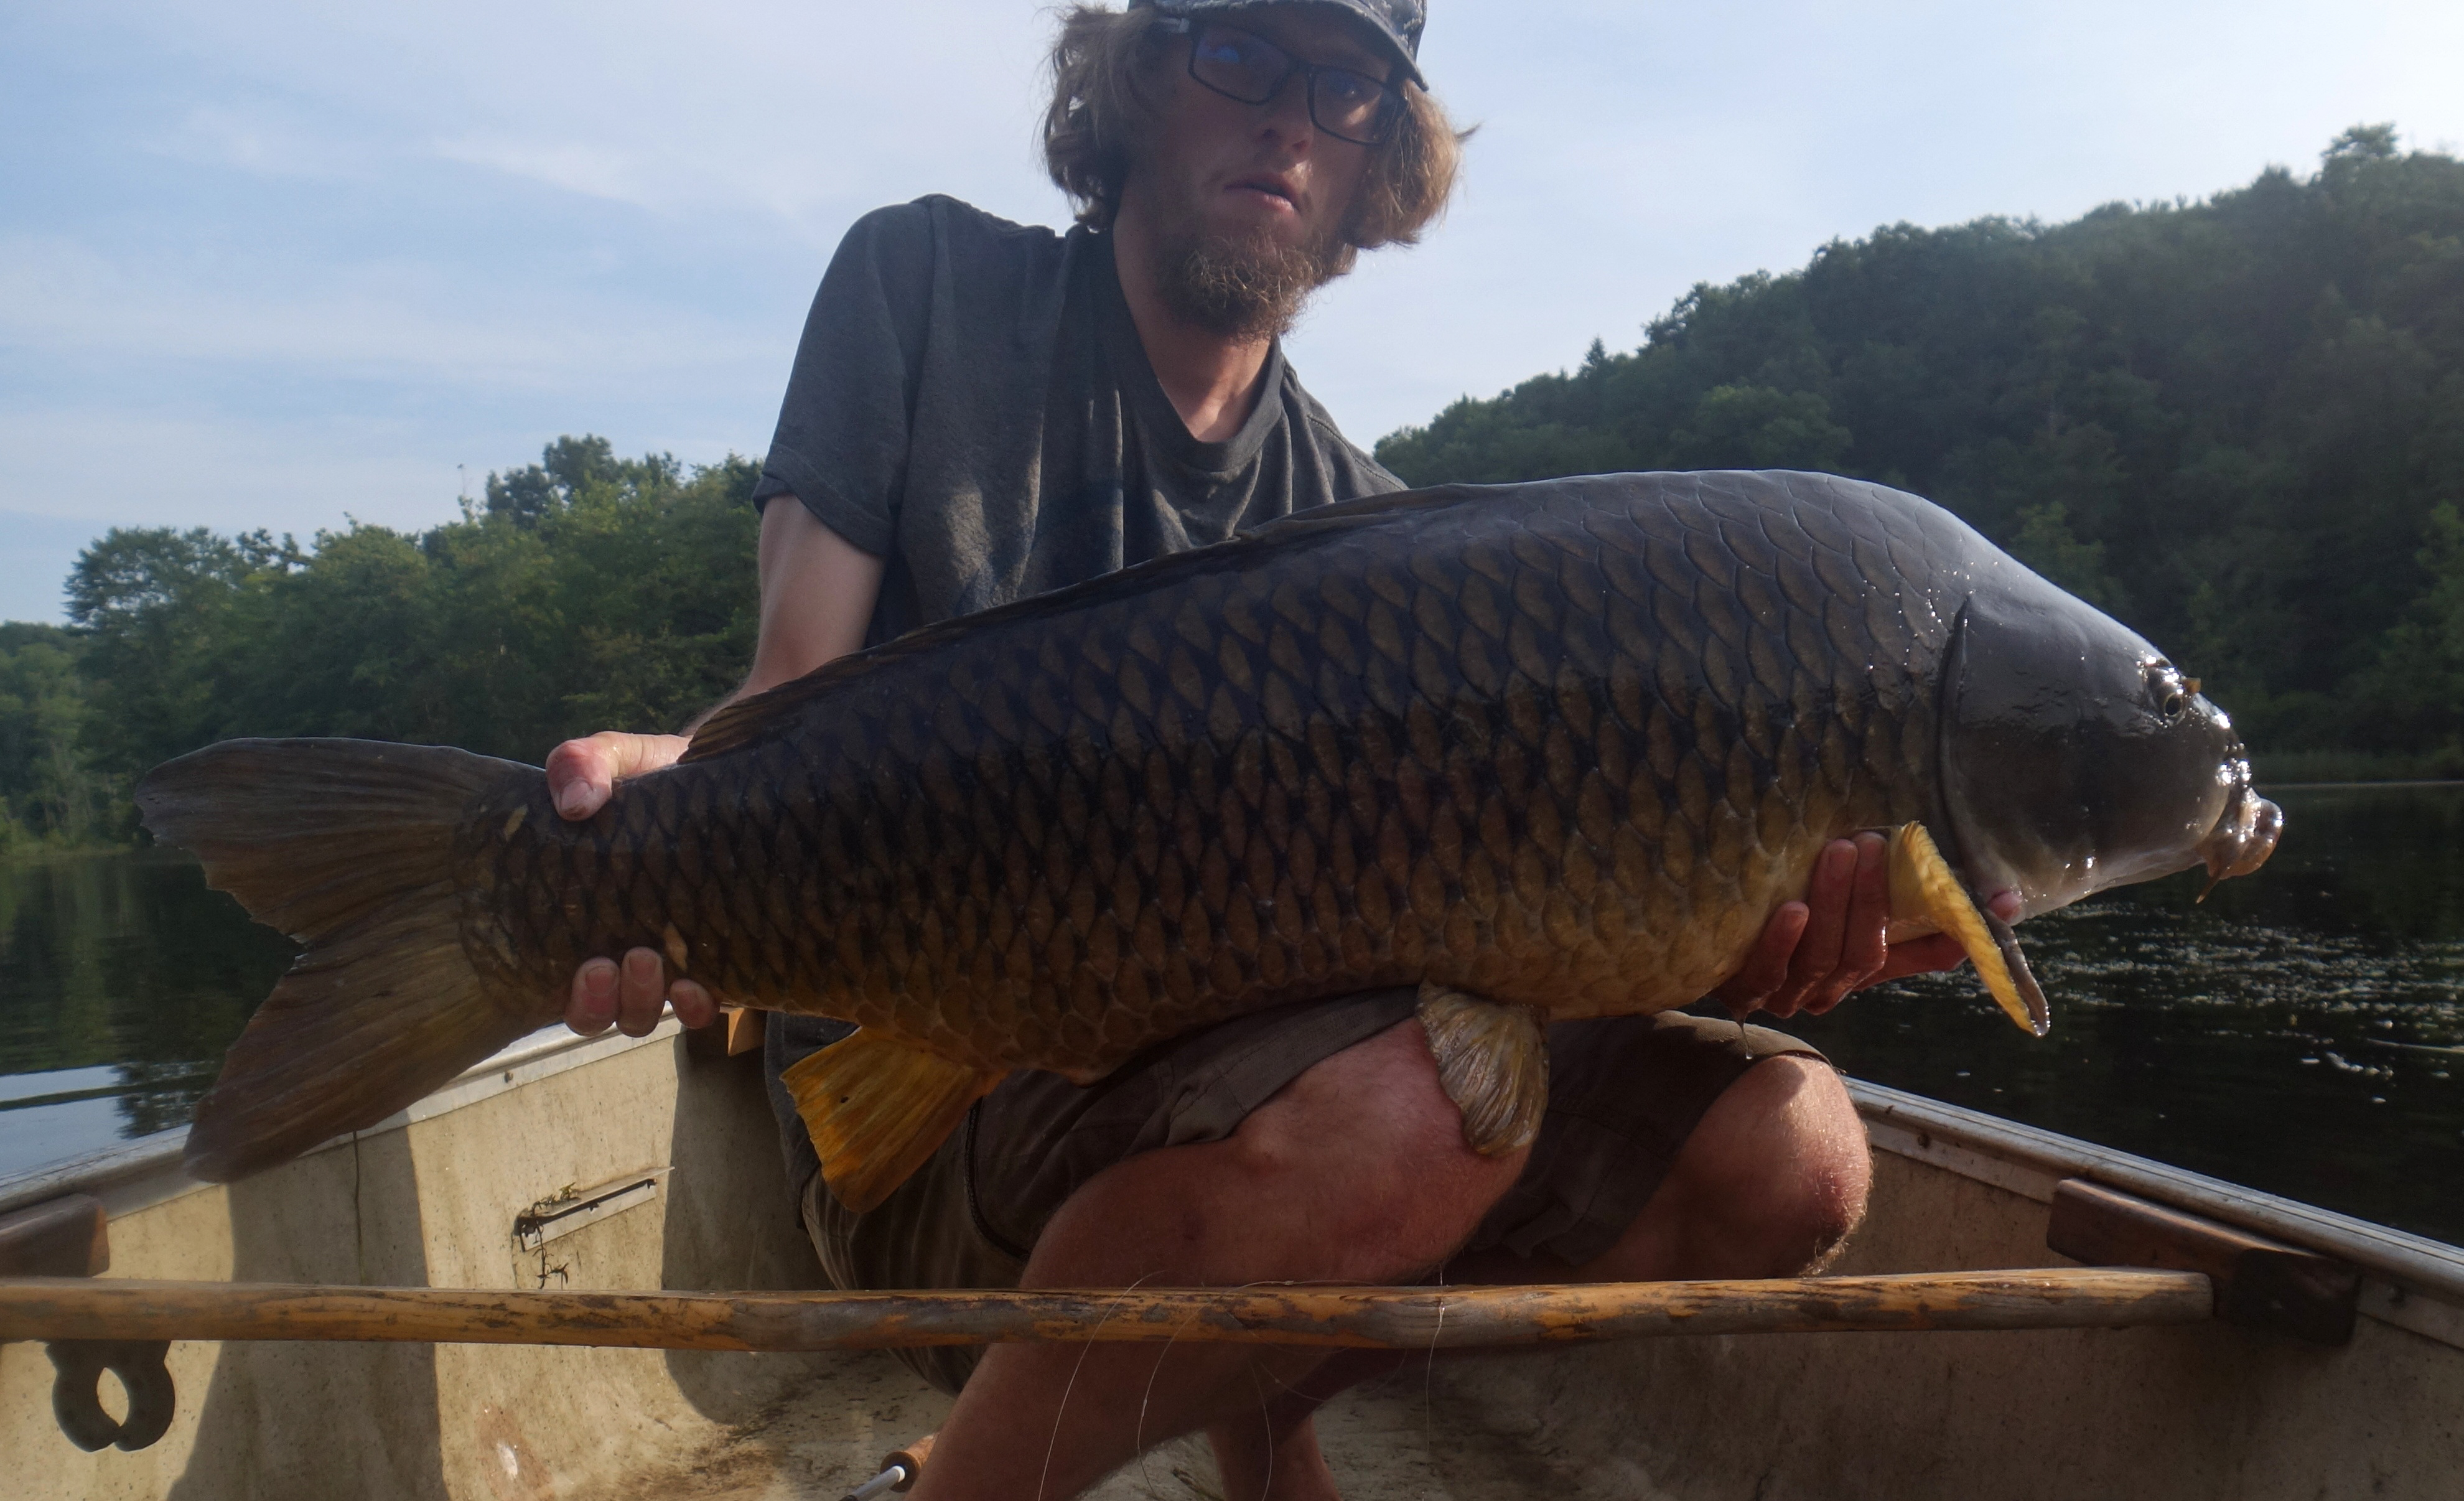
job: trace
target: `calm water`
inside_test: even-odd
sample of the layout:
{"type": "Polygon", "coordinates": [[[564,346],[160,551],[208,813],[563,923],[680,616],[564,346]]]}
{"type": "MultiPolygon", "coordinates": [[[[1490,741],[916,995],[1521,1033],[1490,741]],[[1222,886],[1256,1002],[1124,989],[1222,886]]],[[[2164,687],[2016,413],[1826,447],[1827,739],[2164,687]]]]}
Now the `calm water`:
{"type": "Polygon", "coordinates": [[[195,863],[171,853],[148,851],[0,865],[0,1174],[185,1124],[229,1044],[290,961],[291,945],[278,935],[251,923],[231,897],[207,890],[195,863]]]}
{"type": "MultiPolygon", "coordinates": [[[[1831,1017],[1792,1024],[1855,1074],[2461,1244],[2464,1240],[2464,786],[2280,789],[2289,832],[2270,866],[2193,907],[2197,875],[2134,889],[2031,921],[2021,933],[2055,1008],[2053,1035],[2035,1042],[2010,1026],[1965,974],[1905,982],[1858,996],[1831,1017]]],[[[204,886],[194,866],[163,854],[103,856],[0,868],[0,1173],[184,1123],[222,1050],[287,962],[288,945],[204,886]]]]}

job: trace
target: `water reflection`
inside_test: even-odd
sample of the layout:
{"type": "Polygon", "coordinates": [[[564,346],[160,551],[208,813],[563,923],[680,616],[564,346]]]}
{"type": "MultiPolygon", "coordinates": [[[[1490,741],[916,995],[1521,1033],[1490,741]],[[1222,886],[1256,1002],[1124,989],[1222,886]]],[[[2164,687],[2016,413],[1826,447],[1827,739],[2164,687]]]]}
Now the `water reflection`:
{"type": "MultiPolygon", "coordinates": [[[[2021,933],[2054,1004],[2054,1033],[2039,1043],[2012,1028],[1965,974],[1911,981],[1858,997],[1832,1017],[1793,1024],[1856,1074],[2462,1244],[2464,1240],[2464,786],[2275,789],[2288,816],[2288,835],[2269,866],[2193,907],[2197,874],[2120,893],[2028,923],[2021,933]]],[[[253,924],[185,858],[154,852],[0,868],[0,1074],[55,1077],[0,1079],[0,1172],[79,1149],[184,1123],[229,1043],[287,963],[288,944],[253,924]]]]}
{"type": "Polygon", "coordinates": [[[1859,996],[1830,1017],[1790,1024],[1855,1074],[2457,1243],[2464,1235],[2464,787],[2277,788],[2289,831],[2270,865],[2193,906],[2199,872],[2110,894],[2027,923],[2020,934],[2054,1005],[2054,1033],[2039,1043],[2012,1028],[1965,974],[1908,981],[1859,996]]]}
{"type": "Polygon", "coordinates": [[[0,1172],[57,1157],[63,1145],[81,1151],[186,1123],[226,1048],[289,961],[290,944],[251,922],[230,897],[208,890],[194,862],[164,852],[59,858],[0,867],[0,1172]]]}

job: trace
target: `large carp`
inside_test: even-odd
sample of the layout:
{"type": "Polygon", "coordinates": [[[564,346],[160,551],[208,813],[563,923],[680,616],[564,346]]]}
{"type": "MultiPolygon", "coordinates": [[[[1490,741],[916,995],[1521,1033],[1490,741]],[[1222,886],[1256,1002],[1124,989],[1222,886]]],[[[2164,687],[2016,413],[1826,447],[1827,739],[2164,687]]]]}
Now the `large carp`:
{"type": "Polygon", "coordinates": [[[1312,510],[1236,540],[906,636],[719,713],[675,767],[627,781],[592,821],[559,818],[539,769],[447,749],[341,740],[231,740],[165,763],[138,791],[146,825],[305,950],[231,1049],[187,1148],[195,1172],[228,1180],[387,1115],[558,1013],[576,963],[643,944],[731,1002],[847,1019],[862,1029],[790,1071],[834,1191],[860,1207],[887,1194],[1005,1071],[1038,1067],[1089,1081],[1155,1042],[1245,1011],[1373,987],[1420,983],[1433,1047],[1475,1144],[1493,1151],[1529,1138],[1546,1088],[1538,1019],[1652,1012],[1694,1002],[1739,967],[1771,911],[1802,894],[1825,842],[1859,829],[1891,829],[1894,935],[1956,932],[2008,1011],[2041,1031],[2044,1004],[2009,933],[1974,898],[2015,889],[2025,916],[2201,863],[2218,879],[2261,864],[2280,827],[2227,718],[2147,641],[2032,573],[1948,514],[1911,495],[1814,474],[1639,474],[1402,494],[1312,510]]]}

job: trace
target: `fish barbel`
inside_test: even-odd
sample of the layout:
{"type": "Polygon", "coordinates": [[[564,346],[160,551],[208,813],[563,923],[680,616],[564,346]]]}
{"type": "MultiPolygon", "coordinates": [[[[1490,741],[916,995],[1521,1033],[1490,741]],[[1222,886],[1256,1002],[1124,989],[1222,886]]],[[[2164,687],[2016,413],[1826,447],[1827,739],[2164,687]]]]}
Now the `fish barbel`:
{"type": "Polygon", "coordinates": [[[993,1082],[1021,1067],[1093,1080],[1151,1044],[1250,1010],[1376,987],[1418,983],[1445,1082],[1488,1150],[1537,1128],[1539,1020],[1653,1012],[1696,1001],[1739,968],[1773,909],[1803,894],[1817,851],[1854,830],[1893,829],[1893,937],[1956,932],[2007,1011],[2041,1031],[2044,1005],[2013,938],[1977,898],[2010,888],[2031,916],[2104,888],[2205,863],[2215,879],[2256,868],[2280,829],[2227,717],[2144,639],[2032,573],[1947,513],[1908,494],[1818,475],[1730,473],[1614,475],[1394,495],[1305,512],[1243,538],[908,635],[718,713],[676,766],[627,781],[588,822],[558,817],[539,769],[448,749],[341,740],[226,741],[158,767],[138,793],[148,828],[201,854],[210,881],[306,947],[235,1046],[189,1137],[192,1169],[229,1179],[384,1117],[559,1012],[576,964],[642,944],[732,1003],[849,1020],[861,1030],[789,1071],[834,1190],[858,1207],[893,1188],[993,1082]]]}

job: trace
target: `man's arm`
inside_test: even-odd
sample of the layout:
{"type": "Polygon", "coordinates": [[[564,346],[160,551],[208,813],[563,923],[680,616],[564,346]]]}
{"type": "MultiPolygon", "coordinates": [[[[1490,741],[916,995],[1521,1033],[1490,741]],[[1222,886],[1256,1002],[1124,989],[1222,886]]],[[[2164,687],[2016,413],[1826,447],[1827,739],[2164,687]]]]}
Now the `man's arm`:
{"type": "MultiPolygon", "coordinates": [[[[684,736],[606,731],[559,744],[545,762],[550,791],[561,815],[585,820],[605,805],[615,782],[674,763],[690,744],[690,732],[725,705],[785,683],[862,646],[881,587],[885,560],[860,550],[813,517],[794,497],[781,495],[763,507],[759,543],[759,621],[754,666],[742,685],[691,724],[684,736]]],[[[651,948],[634,948],[618,960],[604,957],[587,960],[576,971],[563,1018],[572,1029],[589,1036],[616,1024],[627,1035],[643,1036],[656,1025],[664,1003],[671,1003],[687,1026],[706,1025],[715,1015],[715,1003],[703,986],[687,979],[667,984],[662,955],[651,948]]]]}

